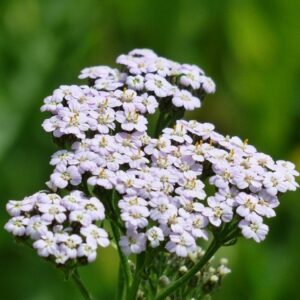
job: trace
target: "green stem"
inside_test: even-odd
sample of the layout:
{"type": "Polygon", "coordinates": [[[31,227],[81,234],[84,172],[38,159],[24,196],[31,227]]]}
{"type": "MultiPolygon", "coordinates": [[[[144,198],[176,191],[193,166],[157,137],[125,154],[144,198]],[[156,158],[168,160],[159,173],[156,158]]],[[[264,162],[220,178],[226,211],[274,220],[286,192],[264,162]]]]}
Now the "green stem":
{"type": "Polygon", "coordinates": [[[220,243],[215,240],[213,240],[206,252],[199,262],[194,265],[186,274],[179,278],[168,287],[159,294],[155,299],[156,300],[163,300],[168,296],[175,292],[179,287],[191,279],[198,271],[202,269],[202,267],[206,264],[222,245],[222,243],[220,243]]]}
{"type": "Polygon", "coordinates": [[[159,116],[156,124],[156,128],[154,136],[157,138],[161,133],[161,131],[164,125],[165,112],[160,110],[159,112],[159,116]]]}
{"type": "Polygon", "coordinates": [[[134,276],[132,284],[130,287],[129,293],[127,298],[125,299],[130,300],[136,300],[136,298],[137,294],[141,279],[141,273],[143,270],[143,269],[145,262],[145,253],[141,253],[136,256],[136,267],[134,276]]]}
{"type": "Polygon", "coordinates": [[[119,266],[118,283],[118,287],[116,295],[116,300],[120,300],[124,299],[125,286],[126,282],[125,281],[124,270],[123,270],[121,261],[120,260],[119,266]]]}
{"type": "MultiPolygon", "coordinates": [[[[127,257],[126,257],[122,251],[122,250],[119,245],[120,236],[120,232],[118,226],[115,222],[114,220],[110,220],[110,223],[114,239],[117,246],[118,251],[120,260],[121,267],[123,272],[124,278],[127,288],[131,285],[132,280],[132,276],[130,268],[127,257]]],[[[113,208],[113,204],[116,199],[116,194],[114,190],[112,192],[111,202],[112,200],[111,210],[112,208],[114,216],[115,218],[115,214],[113,208]]]]}
{"type": "Polygon", "coordinates": [[[84,300],[92,300],[92,298],[87,289],[82,282],[78,272],[76,268],[72,273],[71,277],[73,281],[79,290],[84,300]]]}

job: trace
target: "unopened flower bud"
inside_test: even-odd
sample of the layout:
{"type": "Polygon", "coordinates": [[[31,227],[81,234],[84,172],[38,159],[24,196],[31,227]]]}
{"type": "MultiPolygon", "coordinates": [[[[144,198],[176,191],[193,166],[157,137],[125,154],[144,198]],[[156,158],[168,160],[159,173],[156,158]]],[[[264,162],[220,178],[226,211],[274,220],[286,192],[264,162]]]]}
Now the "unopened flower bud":
{"type": "Polygon", "coordinates": [[[145,299],[144,296],[144,292],[140,290],[138,290],[137,295],[137,299],[140,300],[145,299]]]}
{"type": "Polygon", "coordinates": [[[223,265],[222,265],[218,267],[218,273],[221,275],[219,276],[224,276],[231,272],[231,270],[225,266],[223,265]]]}
{"type": "Polygon", "coordinates": [[[218,282],[219,281],[219,277],[217,275],[213,275],[210,277],[210,281],[213,282],[218,282]]]}
{"type": "Polygon", "coordinates": [[[159,280],[159,284],[161,287],[165,287],[169,285],[170,283],[170,281],[168,277],[164,275],[160,277],[159,280]]]}

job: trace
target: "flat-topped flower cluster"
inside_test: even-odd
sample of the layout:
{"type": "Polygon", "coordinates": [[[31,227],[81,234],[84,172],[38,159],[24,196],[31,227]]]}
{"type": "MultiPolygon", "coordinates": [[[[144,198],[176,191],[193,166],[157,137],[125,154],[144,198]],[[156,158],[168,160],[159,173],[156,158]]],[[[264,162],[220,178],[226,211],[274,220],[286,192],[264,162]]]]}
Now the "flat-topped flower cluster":
{"type": "Polygon", "coordinates": [[[89,78],[90,86],[62,86],[45,100],[41,110],[49,112],[53,115],[42,124],[45,131],[52,133],[56,140],[65,143],[65,148],[54,153],[49,163],[55,167],[47,184],[50,191],[38,193],[21,201],[10,201],[6,207],[12,217],[6,225],[6,229],[16,236],[28,237],[41,256],[54,258],[56,263],[63,264],[70,260],[89,262],[95,260],[97,248],[109,246],[108,233],[101,227],[106,215],[113,215],[123,236],[117,242],[125,254],[138,254],[150,248],[162,247],[180,257],[185,257],[196,250],[198,239],[208,240],[210,232],[215,232],[227,223],[234,222],[243,236],[259,242],[265,239],[269,229],[263,220],[275,216],[274,208],[279,205],[278,197],[284,193],[299,188],[294,177],[299,175],[292,163],[284,161],[275,161],[269,156],[259,152],[251,145],[237,137],[224,136],[216,132],[212,124],[194,121],[176,120],[177,113],[200,107],[203,94],[214,92],[215,86],[199,67],[186,64],[182,65],[158,56],[150,50],[141,49],[118,57],[116,62],[122,65],[121,71],[104,66],[87,68],[81,72],[80,78],[89,78]],[[155,136],[150,136],[147,115],[160,113],[159,122],[166,126],[155,136]],[[107,194],[116,196],[107,198],[107,194]]]}
{"type": "Polygon", "coordinates": [[[69,260],[79,259],[83,263],[94,261],[97,255],[96,251],[98,247],[107,247],[109,243],[108,235],[106,231],[96,225],[96,221],[102,221],[105,217],[103,204],[96,197],[87,198],[81,191],[75,190],[68,195],[61,197],[58,194],[52,193],[39,192],[21,201],[10,201],[7,205],[7,210],[12,218],[4,227],[17,237],[29,237],[33,242],[32,246],[36,249],[39,255],[43,257],[54,257],[57,264],[64,264],[69,260]]]}
{"type": "Polygon", "coordinates": [[[147,131],[147,115],[155,113],[159,104],[170,105],[187,110],[192,110],[201,106],[201,99],[196,96],[205,93],[211,93],[215,91],[215,85],[209,77],[205,76],[203,71],[196,66],[185,64],[181,65],[164,58],[159,57],[150,50],[135,50],[126,55],[120,55],[116,61],[125,68],[126,72],[122,72],[105,66],[87,68],[82,71],[80,78],[89,78],[92,86],[82,85],[61,86],[54,91],[52,95],[46,98],[41,109],[52,113],[52,117],[44,121],[43,128],[48,132],[53,132],[54,137],[60,137],[64,135],[73,135],[80,140],[92,133],[106,134],[122,130],[129,132],[135,131],[142,132],[147,131]]]}

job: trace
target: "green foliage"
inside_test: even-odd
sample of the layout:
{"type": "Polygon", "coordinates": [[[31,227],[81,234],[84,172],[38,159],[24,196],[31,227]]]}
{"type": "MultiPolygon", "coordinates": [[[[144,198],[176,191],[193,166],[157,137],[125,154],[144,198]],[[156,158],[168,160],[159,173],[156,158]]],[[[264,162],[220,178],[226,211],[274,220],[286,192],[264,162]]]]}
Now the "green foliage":
{"type": "MultiPolygon", "coordinates": [[[[8,199],[21,198],[42,188],[49,175],[48,158],[54,150],[50,135],[43,134],[40,124],[43,118],[39,110],[43,98],[60,84],[78,82],[76,77],[82,67],[100,64],[112,65],[114,57],[135,47],[150,47],[160,54],[181,62],[199,64],[217,82],[217,93],[205,99],[204,107],[189,117],[214,123],[221,132],[247,138],[262,151],[271,153],[274,157],[295,160],[300,168],[299,107],[300,49],[300,2],[296,0],[253,1],[161,0],[142,1],[134,0],[76,0],[45,1],[33,0],[1,0],[0,5],[0,166],[1,173],[0,188],[1,199],[0,222],[1,229],[7,219],[4,207],[8,199]]],[[[226,278],[221,292],[216,294],[216,299],[235,299],[268,300],[297,299],[300,258],[299,259],[300,243],[298,229],[300,225],[298,193],[283,198],[277,217],[271,223],[271,233],[265,243],[258,245],[250,241],[239,241],[235,246],[223,249],[221,255],[228,255],[233,272],[226,278]]],[[[29,249],[15,245],[8,233],[0,230],[0,298],[4,300],[49,300],[80,299],[79,295],[70,282],[64,282],[62,274],[40,259],[29,249]]],[[[104,249],[99,256],[97,262],[81,271],[83,279],[98,299],[111,299],[117,276],[117,256],[113,249],[104,249]]]]}

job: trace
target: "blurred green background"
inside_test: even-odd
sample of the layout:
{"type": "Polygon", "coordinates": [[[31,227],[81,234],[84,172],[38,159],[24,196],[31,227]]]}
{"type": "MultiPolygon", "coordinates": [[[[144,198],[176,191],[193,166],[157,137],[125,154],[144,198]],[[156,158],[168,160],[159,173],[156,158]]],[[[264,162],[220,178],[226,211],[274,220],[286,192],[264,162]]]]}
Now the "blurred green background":
{"type": "MultiPolygon", "coordinates": [[[[294,160],[300,170],[300,20],[299,16],[300,4],[299,0],[246,1],[153,0],[149,1],[133,0],[120,1],[72,0],[0,0],[0,198],[0,227],[2,228],[8,217],[5,212],[5,204],[8,199],[20,199],[43,188],[51,170],[48,165],[49,157],[55,150],[50,135],[43,133],[40,125],[44,117],[39,111],[42,99],[60,84],[76,83],[79,70],[86,66],[102,64],[112,65],[116,56],[137,47],[149,47],[162,55],[175,60],[199,65],[217,82],[217,93],[207,98],[202,108],[191,116],[200,120],[215,123],[219,131],[249,139],[259,150],[269,153],[275,157],[294,160]]],[[[236,246],[222,250],[222,254],[229,256],[232,273],[226,278],[222,289],[214,299],[234,299],[269,300],[299,299],[300,257],[300,205],[299,192],[285,196],[278,210],[278,217],[270,222],[271,231],[266,241],[258,245],[251,241],[239,241],[236,246]]],[[[9,234],[0,230],[0,300],[49,300],[80,299],[80,295],[70,282],[64,282],[62,274],[40,259],[29,249],[15,245],[9,234]]],[[[81,269],[82,277],[97,299],[111,299],[117,274],[117,258],[112,249],[101,251],[96,263],[81,269]]]]}

